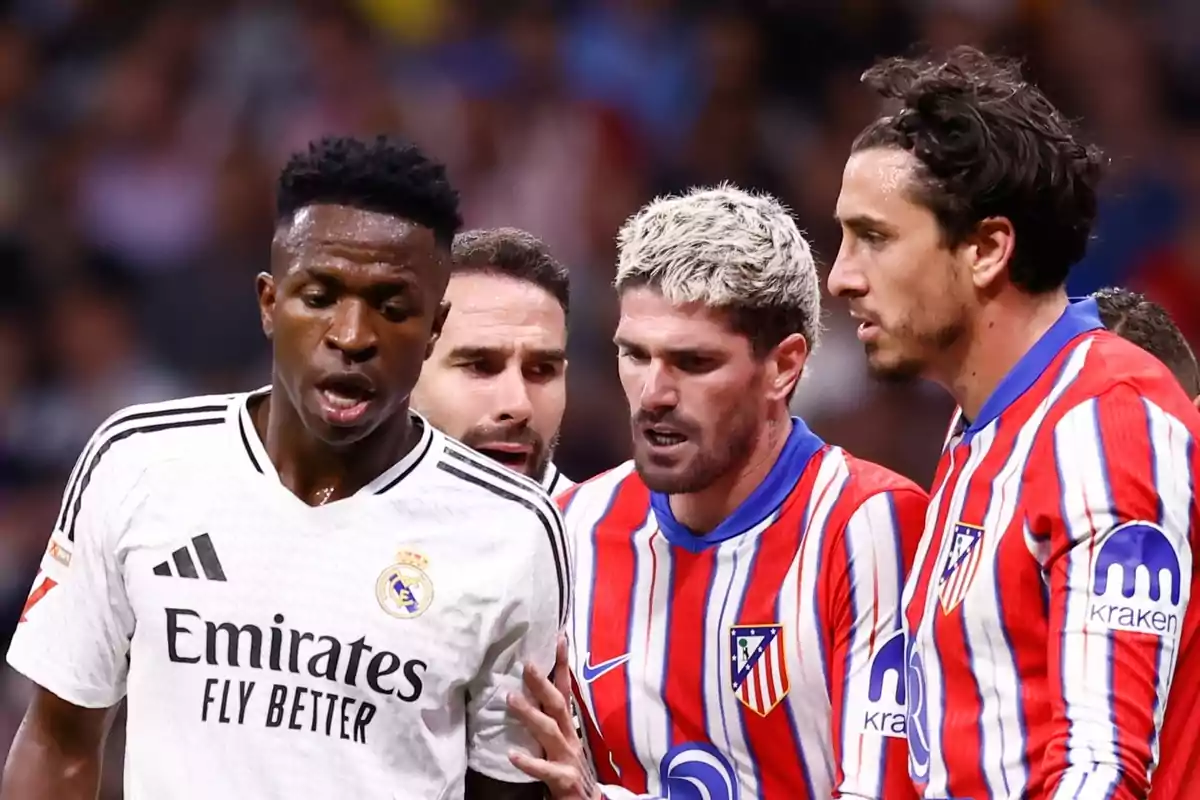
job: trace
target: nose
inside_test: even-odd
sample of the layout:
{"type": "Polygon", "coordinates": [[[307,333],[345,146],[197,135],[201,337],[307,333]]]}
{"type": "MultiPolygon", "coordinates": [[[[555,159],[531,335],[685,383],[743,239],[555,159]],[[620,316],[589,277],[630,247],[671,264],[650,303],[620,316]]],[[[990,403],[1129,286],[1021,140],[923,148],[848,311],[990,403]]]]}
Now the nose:
{"type": "Polygon", "coordinates": [[[378,340],[370,319],[371,312],[365,303],[353,298],[345,298],[338,303],[325,336],[325,340],[328,346],[342,353],[346,359],[352,362],[366,362],[377,354],[378,340]]]}
{"type": "Polygon", "coordinates": [[[530,421],[533,411],[527,384],[518,366],[503,371],[494,378],[495,395],[493,399],[495,413],[499,419],[526,423],[530,421]]]}
{"type": "Polygon", "coordinates": [[[867,291],[867,287],[864,275],[855,263],[854,259],[848,254],[845,239],[830,270],[827,282],[827,287],[830,294],[836,297],[859,297],[865,295],[867,291]]]}
{"type": "Polygon", "coordinates": [[[676,384],[668,370],[662,362],[652,361],[646,370],[640,400],[642,408],[648,410],[672,408],[678,404],[678,393],[676,384]]]}

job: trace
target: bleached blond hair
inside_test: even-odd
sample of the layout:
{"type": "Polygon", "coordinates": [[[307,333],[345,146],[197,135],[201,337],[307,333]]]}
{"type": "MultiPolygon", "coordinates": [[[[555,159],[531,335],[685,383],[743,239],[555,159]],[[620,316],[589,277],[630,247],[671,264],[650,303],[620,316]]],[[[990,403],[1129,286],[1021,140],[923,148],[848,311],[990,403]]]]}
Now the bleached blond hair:
{"type": "Polygon", "coordinates": [[[694,188],[683,194],[657,198],[629,218],[618,232],[618,267],[614,283],[618,292],[641,286],[651,286],[673,304],[700,303],[707,307],[730,311],[735,327],[751,339],[757,353],[767,352],[791,333],[803,334],[811,351],[817,344],[821,333],[819,276],[811,249],[787,208],[773,196],[748,192],[726,183],[710,188],[694,188]]]}

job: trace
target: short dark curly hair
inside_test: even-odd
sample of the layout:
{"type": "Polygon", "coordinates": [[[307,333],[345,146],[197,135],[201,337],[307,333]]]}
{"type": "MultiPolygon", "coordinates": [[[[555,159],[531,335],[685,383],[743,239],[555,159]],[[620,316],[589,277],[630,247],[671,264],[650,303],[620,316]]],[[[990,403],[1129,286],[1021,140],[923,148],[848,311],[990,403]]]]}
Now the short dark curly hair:
{"type": "Polygon", "coordinates": [[[288,222],[300,209],[316,204],[336,204],[400,217],[431,229],[437,243],[448,250],[463,221],[459,209],[459,196],[448,180],[444,166],[426,155],[412,143],[380,135],[370,142],[348,137],[329,137],[310,143],[306,151],[293,155],[281,171],[277,187],[277,221],[288,222]]]}
{"type": "Polygon", "coordinates": [[[1170,369],[1189,396],[1193,398],[1200,396],[1200,366],[1193,351],[1182,333],[1163,307],[1138,292],[1120,288],[1105,288],[1093,293],[1102,322],[1107,329],[1138,346],[1160,360],[1170,369]]]}
{"type": "Polygon", "coordinates": [[[546,244],[539,238],[525,231],[509,227],[465,231],[455,238],[452,248],[452,271],[456,273],[473,271],[486,272],[504,275],[539,286],[557,300],[565,314],[569,314],[570,290],[569,273],[565,266],[554,258],[546,244]]]}
{"type": "Polygon", "coordinates": [[[940,224],[947,246],[957,246],[984,218],[1006,217],[1016,232],[1015,248],[1009,264],[1010,279],[1018,288],[1035,295],[1062,288],[1071,267],[1084,256],[1097,211],[1097,190],[1104,162],[1101,150],[1078,140],[1072,126],[1037,87],[1023,80],[1018,62],[990,57],[971,47],[958,47],[943,58],[895,58],[882,61],[864,73],[862,81],[899,107],[894,113],[879,118],[862,131],[853,144],[852,152],[884,146],[910,151],[919,162],[914,199],[929,208],[940,224]]]}

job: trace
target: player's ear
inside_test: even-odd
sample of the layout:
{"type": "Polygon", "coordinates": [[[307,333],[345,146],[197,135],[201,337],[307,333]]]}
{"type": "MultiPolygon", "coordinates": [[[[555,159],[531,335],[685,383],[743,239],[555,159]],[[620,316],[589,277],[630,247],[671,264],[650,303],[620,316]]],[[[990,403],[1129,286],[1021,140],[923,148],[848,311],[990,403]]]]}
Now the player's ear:
{"type": "Polygon", "coordinates": [[[439,304],[437,312],[434,318],[430,337],[425,354],[425,361],[430,358],[443,330],[451,305],[449,301],[442,300],[439,304]]]}
{"type": "Polygon", "coordinates": [[[1015,244],[1014,227],[1009,219],[1002,217],[983,219],[966,239],[960,250],[964,257],[974,286],[978,289],[983,289],[992,285],[1004,273],[1012,256],[1015,244]]]}
{"type": "Polygon", "coordinates": [[[792,394],[802,374],[809,352],[807,342],[803,334],[793,333],[780,342],[767,357],[767,388],[769,399],[786,401],[792,394]]]}
{"type": "Polygon", "coordinates": [[[1194,400],[1194,404],[1199,411],[1200,409],[1200,395],[1197,395],[1195,399],[1194,400]]]}
{"type": "Polygon", "coordinates": [[[261,328],[269,341],[273,336],[273,317],[277,297],[276,292],[276,286],[273,276],[267,272],[261,272],[256,278],[256,290],[260,314],[261,328]]]}

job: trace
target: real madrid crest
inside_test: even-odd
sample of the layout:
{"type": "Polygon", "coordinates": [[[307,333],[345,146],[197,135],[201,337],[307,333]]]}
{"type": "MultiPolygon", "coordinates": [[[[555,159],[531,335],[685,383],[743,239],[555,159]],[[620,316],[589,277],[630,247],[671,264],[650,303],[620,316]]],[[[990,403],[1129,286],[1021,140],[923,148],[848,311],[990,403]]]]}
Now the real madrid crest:
{"type": "Polygon", "coordinates": [[[427,573],[428,559],[418,553],[402,550],[396,555],[396,561],[381,573],[376,584],[376,596],[380,605],[388,614],[401,619],[416,618],[426,611],[432,602],[435,589],[427,573]]]}

